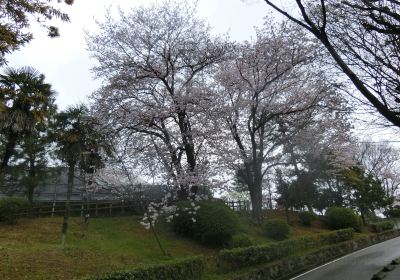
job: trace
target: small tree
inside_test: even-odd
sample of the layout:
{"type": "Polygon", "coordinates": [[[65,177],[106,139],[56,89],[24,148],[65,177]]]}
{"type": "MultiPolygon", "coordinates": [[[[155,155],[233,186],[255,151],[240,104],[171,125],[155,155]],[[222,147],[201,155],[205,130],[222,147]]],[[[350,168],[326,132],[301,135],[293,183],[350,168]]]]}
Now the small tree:
{"type": "Polygon", "coordinates": [[[365,225],[366,223],[366,217],[370,214],[374,215],[374,211],[380,209],[384,208],[391,204],[391,200],[386,194],[384,188],[381,183],[373,174],[369,174],[364,171],[361,167],[356,166],[343,171],[343,179],[345,184],[347,188],[349,200],[351,205],[355,207],[360,211],[362,220],[365,225]]]}

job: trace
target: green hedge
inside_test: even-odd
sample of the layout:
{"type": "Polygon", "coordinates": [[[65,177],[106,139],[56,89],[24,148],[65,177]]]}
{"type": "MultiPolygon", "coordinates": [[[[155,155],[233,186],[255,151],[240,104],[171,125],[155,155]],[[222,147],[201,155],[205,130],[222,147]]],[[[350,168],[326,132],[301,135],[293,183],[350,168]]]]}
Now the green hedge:
{"type": "Polygon", "coordinates": [[[179,216],[173,218],[173,229],[175,233],[192,238],[204,244],[219,247],[226,246],[230,243],[232,236],[238,232],[240,227],[240,220],[238,215],[231,209],[221,201],[205,200],[195,203],[200,207],[194,216],[188,214],[188,210],[182,210],[188,207],[190,210],[190,203],[186,201],[179,202],[177,205],[179,208],[179,216]]]}
{"type": "Polygon", "coordinates": [[[251,236],[250,235],[241,233],[242,234],[238,234],[234,235],[228,245],[228,248],[237,248],[248,247],[254,245],[254,242],[251,236]]]}
{"type": "Polygon", "coordinates": [[[378,233],[381,232],[393,229],[394,227],[394,222],[392,221],[385,221],[381,222],[373,223],[370,224],[373,231],[378,233]]]}
{"type": "Polygon", "coordinates": [[[357,214],[353,210],[349,208],[339,207],[331,207],[327,209],[326,214],[327,223],[330,228],[335,230],[340,229],[349,228],[351,227],[358,231],[360,230],[361,225],[360,220],[357,214]]]}
{"type": "Polygon", "coordinates": [[[338,243],[352,239],[353,235],[354,229],[350,228],[320,234],[301,237],[289,240],[262,245],[220,251],[218,258],[218,262],[220,269],[225,270],[246,267],[263,263],[271,262],[288,256],[294,253],[321,246],[338,243]]]}
{"type": "Polygon", "coordinates": [[[163,279],[168,280],[198,280],[202,279],[204,268],[204,264],[202,258],[198,257],[190,258],[166,262],[162,264],[156,265],[149,265],[129,270],[112,272],[102,276],[98,276],[86,278],[83,280],[159,280],[163,279]]]}
{"type": "Polygon", "coordinates": [[[285,220],[279,219],[271,219],[264,222],[263,226],[266,236],[272,239],[277,240],[283,240],[289,238],[290,228],[288,224],[285,220]]]}
{"type": "Polygon", "coordinates": [[[301,224],[305,226],[311,226],[312,223],[315,219],[316,221],[317,215],[315,213],[308,211],[303,211],[305,212],[301,212],[298,214],[299,218],[301,224]]]}
{"type": "Polygon", "coordinates": [[[3,197],[5,198],[0,198],[0,222],[2,223],[11,224],[15,224],[17,221],[17,215],[16,215],[20,209],[22,209],[30,207],[30,204],[26,199],[10,197],[3,197]]]}

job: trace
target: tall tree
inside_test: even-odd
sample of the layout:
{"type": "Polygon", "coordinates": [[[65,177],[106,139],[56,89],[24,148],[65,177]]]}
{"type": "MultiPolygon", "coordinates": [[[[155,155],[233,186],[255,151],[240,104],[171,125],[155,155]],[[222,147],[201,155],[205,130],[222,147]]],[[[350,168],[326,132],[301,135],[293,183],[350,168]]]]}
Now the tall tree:
{"type": "MultiPolygon", "coordinates": [[[[223,41],[210,36],[209,27],[195,16],[196,8],[184,1],[166,1],[161,4],[137,8],[127,13],[121,12],[118,20],[108,19],[99,26],[101,32],[88,38],[89,49],[98,62],[98,66],[93,70],[104,82],[104,86],[93,95],[94,105],[93,111],[98,112],[98,117],[107,128],[120,138],[127,140],[125,151],[133,152],[139,150],[138,157],[148,157],[141,162],[158,160],[169,180],[179,191],[181,198],[187,197],[191,192],[196,193],[198,185],[204,183],[207,164],[203,152],[207,139],[212,133],[207,125],[211,122],[208,112],[213,102],[209,87],[213,76],[212,70],[216,64],[223,60],[227,51],[223,41]]],[[[157,164],[150,164],[149,169],[157,164]]]]}
{"type": "Polygon", "coordinates": [[[56,144],[56,152],[59,159],[67,165],[68,169],[68,183],[66,204],[62,229],[62,246],[64,246],[69,223],[70,209],[70,201],[77,169],[79,169],[86,173],[93,173],[95,168],[102,165],[101,150],[107,147],[105,137],[96,130],[93,122],[89,115],[89,110],[85,105],[80,105],[75,107],[71,107],[64,111],[59,113],[54,124],[53,136],[56,144]]]}
{"type": "Polygon", "coordinates": [[[246,42],[237,46],[231,60],[222,64],[219,74],[219,93],[220,115],[227,126],[227,133],[219,148],[223,155],[220,160],[230,160],[232,164],[240,168],[242,180],[246,182],[251,198],[254,218],[260,223],[262,216],[262,181],[271,168],[282,163],[282,148],[283,144],[305,127],[316,114],[324,99],[328,105],[327,96],[331,93],[331,89],[324,76],[313,63],[313,59],[316,55],[316,49],[312,41],[304,40],[304,34],[298,29],[285,23],[277,27],[272,26],[257,30],[257,39],[253,42],[246,42]],[[227,146],[226,142],[232,143],[227,146]],[[229,157],[225,155],[234,155],[229,157]]]}
{"type": "Polygon", "coordinates": [[[36,124],[42,122],[46,119],[47,113],[51,110],[54,103],[55,93],[50,84],[45,82],[45,76],[33,68],[29,67],[25,67],[19,69],[7,68],[4,74],[0,75],[0,131],[4,136],[6,140],[5,148],[1,158],[0,171],[5,168],[14,152],[15,147],[18,141],[24,136],[29,136],[34,129],[36,124]]]}
{"type": "Polygon", "coordinates": [[[292,21],[305,29],[321,42],[341,72],[345,74],[354,86],[366,99],[368,104],[373,107],[388,121],[395,126],[400,127],[400,112],[398,103],[400,102],[400,72],[399,68],[400,56],[400,16],[400,2],[395,0],[379,0],[375,1],[365,0],[350,0],[346,1],[324,0],[317,1],[313,0],[293,0],[297,5],[299,17],[290,13],[291,9],[280,6],[274,0],[264,0],[268,5],[292,21]]]}
{"type": "MultiPolygon", "coordinates": [[[[45,22],[55,18],[57,18],[65,22],[69,21],[68,15],[53,7],[50,3],[53,2],[61,2],[61,0],[54,1],[32,0],[9,0],[5,1],[0,1],[0,66],[5,62],[5,55],[18,49],[33,39],[33,34],[28,30],[32,19],[34,19],[47,29],[49,36],[53,37],[58,36],[59,33],[57,27],[49,25],[45,22]]],[[[74,0],[63,0],[66,4],[71,5],[74,0]]]]}

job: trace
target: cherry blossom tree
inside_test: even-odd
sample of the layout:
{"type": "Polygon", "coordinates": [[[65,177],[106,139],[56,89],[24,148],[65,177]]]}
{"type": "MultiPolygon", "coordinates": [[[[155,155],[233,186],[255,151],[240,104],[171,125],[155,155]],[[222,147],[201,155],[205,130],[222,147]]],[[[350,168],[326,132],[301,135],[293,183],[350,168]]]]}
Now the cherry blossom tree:
{"type": "Polygon", "coordinates": [[[329,97],[335,93],[328,80],[323,74],[322,68],[315,60],[318,56],[318,48],[301,30],[286,23],[277,26],[273,25],[257,30],[257,38],[252,42],[247,42],[237,45],[231,59],[222,64],[218,77],[220,82],[219,95],[220,112],[228,128],[220,141],[230,141],[231,144],[218,143],[224,159],[230,162],[231,166],[239,170],[242,181],[247,185],[251,198],[254,218],[260,223],[262,216],[262,182],[264,177],[271,172],[273,167],[286,164],[283,158],[284,154],[283,145],[296,135],[318,116],[321,109],[330,105],[329,97]]]}
{"type": "Polygon", "coordinates": [[[366,142],[358,145],[358,151],[355,157],[358,162],[363,166],[367,173],[371,174],[377,178],[381,181],[385,189],[386,194],[391,197],[394,196],[400,187],[400,178],[399,174],[400,164],[400,154],[399,150],[393,147],[386,143],[374,143],[366,142]]]}
{"type": "Polygon", "coordinates": [[[205,154],[206,141],[214,129],[210,125],[209,111],[213,103],[211,85],[217,64],[224,60],[229,49],[225,40],[211,37],[209,28],[206,23],[196,17],[196,7],[186,2],[167,1],[162,3],[139,8],[126,12],[120,11],[118,20],[108,17],[105,22],[99,23],[100,33],[88,37],[89,50],[98,63],[93,70],[103,82],[103,86],[92,95],[93,106],[92,110],[104,128],[119,141],[124,141],[123,152],[142,159],[141,164],[146,164],[148,170],[156,168],[175,186],[179,189],[180,198],[186,198],[190,192],[197,193],[197,186],[207,183],[207,160],[205,154]]]}
{"type": "Polygon", "coordinates": [[[379,0],[375,1],[365,0],[349,0],[345,1],[327,0],[316,1],[312,0],[298,0],[288,1],[284,4],[280,1],[264,0],[269,6],[314,36],[324,47],[333,64],[345,75],[356,90],[364,97],[363,102],[371,107],[393,125],[400,128],[399,97],[400,92],[399,65],[400,58],[399,53],[400,3],[396,0],[379,0]]]}

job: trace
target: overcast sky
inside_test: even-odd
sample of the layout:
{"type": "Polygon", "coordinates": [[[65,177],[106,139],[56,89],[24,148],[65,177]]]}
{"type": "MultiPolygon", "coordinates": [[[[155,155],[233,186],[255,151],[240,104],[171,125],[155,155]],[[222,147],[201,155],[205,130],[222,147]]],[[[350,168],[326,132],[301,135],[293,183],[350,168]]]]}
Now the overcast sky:
{"type": "MultiPolygon", "coordinates": [[[[96,20],[102,21],[106,12],[106,8],[111,6],[114,11],[120,6],[124,10],[148,3],[155,2],[157,0],[76,0],[72,7],[61,6],[70,16],[72,22],[64,24],[56,23],[60,28],[61,37],[53,39],[47,37],[45,31],[33,25],[35,39],[19,51],[15,52],[8,56],[9,66],[16,67],[31,66],[45,74],[47,82],[51,83],[58,94],[56,102],[61,110],[71,105],[86,101],[87,96],[93,92],[100,83],[94,80],[90,69],[94,62],[90,59],[86,47],[84,29],[91,33],[97,30],[96,20]]],[[[198,0],[198,11],[200,17],[206,19],[213,28],[213,33],[220,34],[228,32],[233,40],[245,40],[254,37],[254,26],[261,26],[268,11],[266,4],[260,0],[198,0]]]]}
{"type": "MultiPolygon", "coordinates": [[[[58,94],[56,102],[61,110],[68,106],[87,101],[87,97],[99,86],[99,81],[95,81],[90,70],[95,61],[89,59],[89,54],[86,49],[85,34],[84,30],[95,33],[97,29],[96,20],[102,21],[108,7],[114,12],[120,7],[125,10],[162,0],[76,0],[73,6],[62,5],[62,9],[68,13],[71,19],[71,23],[56,23],[60,28],[61,37],[53,39],[47,37],[45,30],[33,25],[35,39],[19,51],[13,53],[7,57],[10,66],[14,67],[31,66],[35,68],[46,75],[46,81],[52,84],[58,94]]],[[[238,41],[249,39],[255,35],[254,27],[263,25],[265,16],[271,13],[263,0],[198,0],[198,13],[200,18],[204,18],[213,29],[213,34],[220,34],[229,33],[231,39],[238,41]]],[[[357,124],[357,132],[360,136],[367,135],[375,140],[393,140],[393,131],[389,130],[384,131],[380,128],[371,130],[371,126],[367,124],[363,129],[357,124]]],[[[290,9],[296,9],[286,0],[280,0],[279,3],[290,9]]]]}

